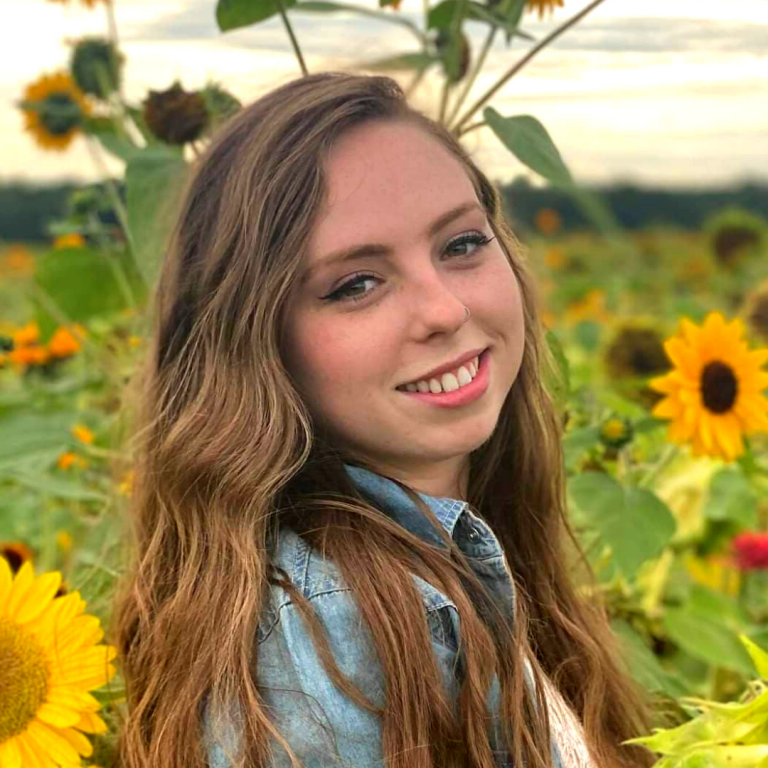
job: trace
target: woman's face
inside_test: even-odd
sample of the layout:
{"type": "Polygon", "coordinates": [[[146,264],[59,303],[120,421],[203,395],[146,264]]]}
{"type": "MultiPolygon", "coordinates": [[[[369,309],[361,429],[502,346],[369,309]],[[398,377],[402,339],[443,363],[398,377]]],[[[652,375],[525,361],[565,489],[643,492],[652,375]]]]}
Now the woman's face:
{"type": "Polygon", "coordinates": [[[495,237],[469,178],[459,161],[424,131],[407,123],[365,123],[346,132],[331,149],[325,168],[328,193],[310,241],[301,284],[297,283],[286,320],[286,364],[313,417],[342,447],[427,494],[456,496],[457,479],[471,452],[488,440],[495,428],[503,404],[520,368],[524,342],[524,323],[518,282],[496,238],[483,246],[482,240],[495,237]],[[439,367],[488,347],[479,372],[465,393],[414,395],[397,388],[439,367]],[[355,258],[343,260],[334,255],[367,244],[377,244],[355,258]],[[466,322],[465,306],[472,311],[466,322]]]}

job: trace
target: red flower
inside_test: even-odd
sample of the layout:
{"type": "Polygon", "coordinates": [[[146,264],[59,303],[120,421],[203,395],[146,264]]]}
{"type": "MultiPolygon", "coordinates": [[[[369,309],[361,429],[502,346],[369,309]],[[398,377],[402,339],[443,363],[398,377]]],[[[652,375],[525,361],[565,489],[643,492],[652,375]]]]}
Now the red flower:
{"type": "Polygon", "coordinates": [[[738,567],[743,571],[756,570],[768,570],[768,533],[745,532],[735,537],[733,541],[733,548],[734,558],[738,567]]]}

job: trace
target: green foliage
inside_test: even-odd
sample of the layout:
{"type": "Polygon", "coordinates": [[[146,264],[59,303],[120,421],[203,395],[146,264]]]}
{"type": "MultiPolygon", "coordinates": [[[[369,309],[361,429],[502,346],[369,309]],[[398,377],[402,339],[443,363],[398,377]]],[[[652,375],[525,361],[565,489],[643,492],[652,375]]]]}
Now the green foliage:
{"type": "Polygon", "coordinates": [[[675,531],[674,519],[666,505],[651,491],[635,487],[624,487],[609,475],[595,472],[586,472],[571,478],[568,484],[569,495],[581,513],[583,519],[595,530],[601,541],[610,546],[614,563],[627,578],[632,577],[643,563],[659,555],[675,531]]]}
{"type": "MultiPolygon", "coordinates": [[[[672,729],[656,729],[653,735],[634,739],[627,743],[642,744],[662,756],[654,768],[765,768],[768,764],[768,688],[761,679],[751,685],[740,702],[721,703],[688,697],[683,700],[701,710],[699,714],[689,722],[672,729]]],[[[740,639],[752,664],[763,680],[768,670],[768,654],[742,635],[740,639]]]]}

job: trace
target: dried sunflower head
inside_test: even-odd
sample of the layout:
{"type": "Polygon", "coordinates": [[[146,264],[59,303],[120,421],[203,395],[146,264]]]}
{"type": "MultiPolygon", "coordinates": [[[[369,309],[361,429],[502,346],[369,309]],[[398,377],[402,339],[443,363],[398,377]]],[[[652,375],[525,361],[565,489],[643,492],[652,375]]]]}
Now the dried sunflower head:
{"type": "Polygon", "coordinates": [[[758,286],[746,297],[742,313],[747,323],[753,332],[764,342],[768,343],[768,279],[758,286]]]}
{"type": "Polygon", "coordinates": [[[664,346],[664,339],[661,333],[649,324],[645,324],[639,321],[631,321],[621,324],[615,331],[612,338],[606,346],[603,355],[605,369],[613,385],[625,398],[651,408],[661,399],[659,395],[647,386],[647,378],[668,371],[669,365],[664,346]]]}
{"type": "Polygon", "coordinates": [[[143,115],[147,125],[154,135],[166,143],[177,145],[182,145],[200,138],[206,129],[210,119],[205,100],[201,92],[186,92],[178,81],[165,91],[150,91],[149,96],[144,102],[144,110],[143,115]]]}
{"type": "Polygon", "coordinates": [[[737,208],[728,208],[711,217],[705,222],[704,229],[708,237],[711,249],[718,263],[727,270],[735,270],[746,260],[756,253],[764,253],[768,247],[768,228],[764,220],[753,213],[737,208]]]}

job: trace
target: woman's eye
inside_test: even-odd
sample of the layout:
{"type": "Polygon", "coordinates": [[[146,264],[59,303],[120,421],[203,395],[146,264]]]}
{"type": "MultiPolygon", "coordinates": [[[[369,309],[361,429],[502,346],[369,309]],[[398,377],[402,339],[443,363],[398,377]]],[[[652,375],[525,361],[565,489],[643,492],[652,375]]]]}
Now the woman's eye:
{"type": "MultiPolygon", "coordinates": [[[[356,301],[362,300],[375,291],[375,287],[367,291],[356,291],[361,285],[368,281],[382,281],[374,275],[366,273],[360,273],[326,296],[321,297],[323,301],[334,302],[351,300],[356,301]]],[[[468,233],[458,237],[447,244],[445,251],[449,253],[454,249],[464,249],[468,244],[475,247],[468,252],[453,253],[451,257],[470,257],[475,255],[486,246],[495,238],[490,238],[480,233],[468,233]]]]}

